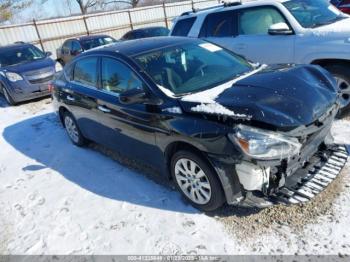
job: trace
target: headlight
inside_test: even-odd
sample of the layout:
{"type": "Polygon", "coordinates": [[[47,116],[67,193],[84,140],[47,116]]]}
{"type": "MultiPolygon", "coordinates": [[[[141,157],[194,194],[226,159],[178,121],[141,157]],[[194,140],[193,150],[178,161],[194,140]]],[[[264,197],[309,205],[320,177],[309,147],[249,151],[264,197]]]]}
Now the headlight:
{"type": "Polygon", "coordinates": [[[296,138],[289,137],[273,132],[262,130],[255,128],[248,127],[243,125],[239,125],[236,129],[234,133],[229,135],[229,138],[234,142],[239,145],[243,152],[249,156],[257,159],[266,160],[281,159],[295,155],[300,152],[301,145],[296,138]]]}
{"type": "Polygon", "coordinates": [[[63,67],[62,66],[59,62],[56,62],[55,67],[55,71],[58,72],[62,71],[63,67]]]}
{"type": "Polygon", "coordinates": [[[19,75],[19,74],[11,72],[6,72],[6,77],[12,82],[20,81],[24,79],[19,75]]]}

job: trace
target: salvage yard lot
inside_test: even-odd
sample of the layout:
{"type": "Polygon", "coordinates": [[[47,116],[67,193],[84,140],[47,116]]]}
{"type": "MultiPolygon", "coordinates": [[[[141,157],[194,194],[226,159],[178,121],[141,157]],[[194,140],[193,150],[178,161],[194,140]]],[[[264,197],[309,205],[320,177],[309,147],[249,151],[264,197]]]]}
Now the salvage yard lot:
{"type": "MultiPolygon", "coordinates": [[[[94,145],[87,148],[79,148],[72,145],[52,110],[50,98],[13,107],[9,107],[0,97],[0,254],[186,254],[334,254],[342,256],[350,253],[350,233],[347,229],[350,223],[350,166],[349,162],[340,177],[324,192],[309,204],[304,207],[274,207],[260,211],[249,209],[226,207],[212,214],[201,213],[184,202],[178,192],[172,190],[170,186],[157,184],[158,179],[151,171],[134,162],[94,145]]],[[[350,144],[350,120],[342,120],[335,123],[333,133],[339,143],[350,144]]]]}

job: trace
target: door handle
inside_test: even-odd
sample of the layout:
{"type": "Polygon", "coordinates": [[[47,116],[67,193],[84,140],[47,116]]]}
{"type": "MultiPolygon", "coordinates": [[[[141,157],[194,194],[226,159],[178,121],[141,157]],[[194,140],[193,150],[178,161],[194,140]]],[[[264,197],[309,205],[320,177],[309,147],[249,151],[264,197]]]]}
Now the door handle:
{"type": "Polygon", "coordinates": [[[67,95],[67,100],[71,101],[75,101],[75,98],[73,96],[69,95],[67,95]]]}
{"type": "Polygon", "coordinates": [[[99,108],[97,109],[105,113],[109,113],[112,111],[105,106],[98,105],[100,106],[96,107],[99,108]]]}

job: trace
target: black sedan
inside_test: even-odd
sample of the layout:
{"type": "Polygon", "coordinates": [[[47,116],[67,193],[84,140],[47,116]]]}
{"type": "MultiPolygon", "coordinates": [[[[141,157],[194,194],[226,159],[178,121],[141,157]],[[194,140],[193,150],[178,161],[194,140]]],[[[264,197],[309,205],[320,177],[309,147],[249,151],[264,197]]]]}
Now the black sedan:
{"type": "Polygon", "coordinates": [[[173,180],[182,194],[196,207],[203,210],[214,210],[224,203],[245,205],[264,206],[276,203],[298,203],[307,201],[323,190],[339,173],[347,160],[345,147],[331,144],[330,127],[339,108],[339,95],[335,81],[328,72],[317,66],[275,66],[253,65],[236,55],[218,46],[196,39],[171,37],[161,37],[154,39],[133,40],[86,52],[72,61],[53,83],[53,96],[55,108],[72,142],[76,145],[81,146],[92,140],[162,170],[166,178],[173,180]]]}
{"type": "Polygon", "coordinates": [[[132,30],[126,33],[122,36],[120,40],[131,40],[145,38],[151,37],[168,36],[170,32],[170,30],[164,27],[144,27],[146,28],[141,28],[132,30]]]}

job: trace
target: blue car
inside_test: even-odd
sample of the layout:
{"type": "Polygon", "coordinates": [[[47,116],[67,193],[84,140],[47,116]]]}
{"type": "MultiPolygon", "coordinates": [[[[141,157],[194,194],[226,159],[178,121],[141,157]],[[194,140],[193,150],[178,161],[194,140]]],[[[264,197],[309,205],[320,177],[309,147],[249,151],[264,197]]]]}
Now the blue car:
{"type": "Polygon", "coordinates": [[[44,53],[32,44],[22,43],[17,43],[11,45],[0,47],[0,91],[10,105],[40,97],[47,96],[49,95],[48,84],[53,78],[54,74],[56,73],[55,62],[49,57],[51,54],[50,52],[44,53]]]}

